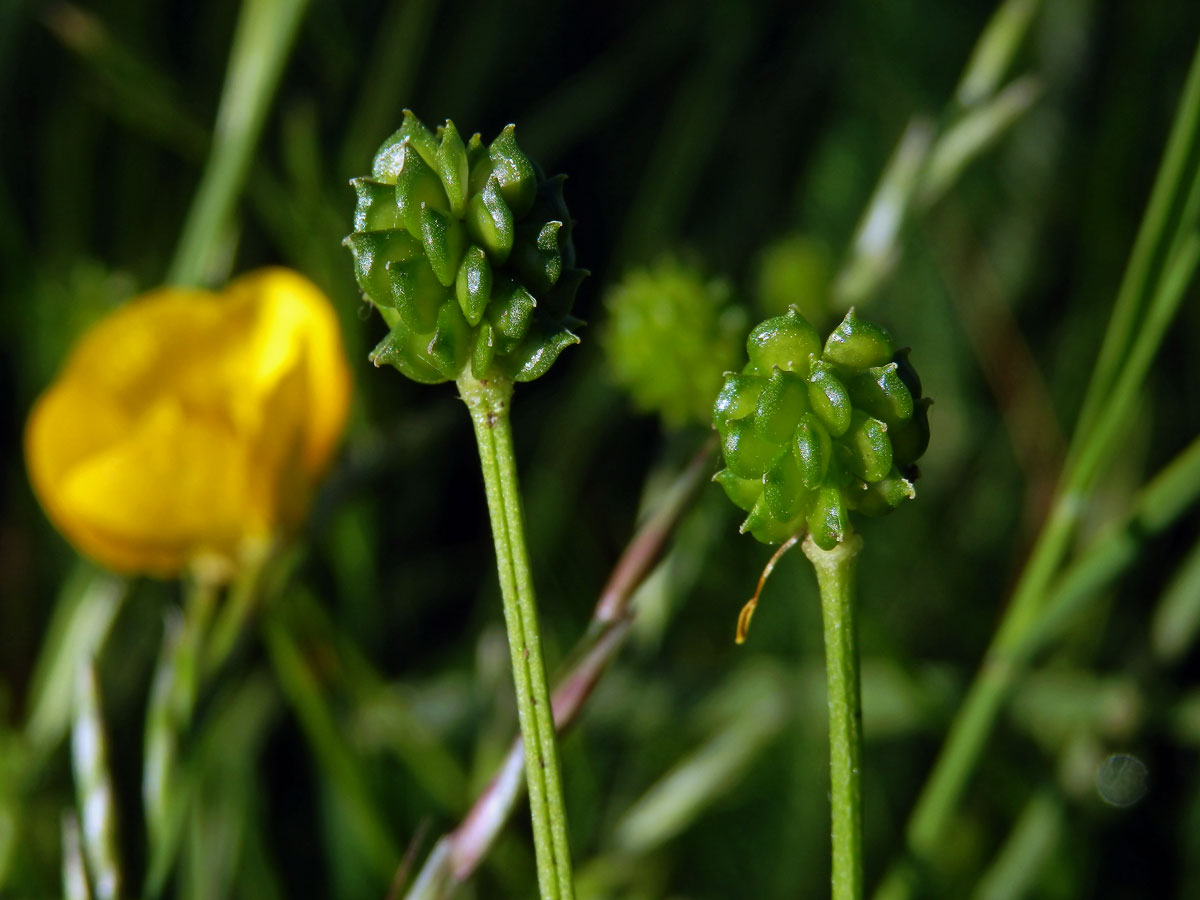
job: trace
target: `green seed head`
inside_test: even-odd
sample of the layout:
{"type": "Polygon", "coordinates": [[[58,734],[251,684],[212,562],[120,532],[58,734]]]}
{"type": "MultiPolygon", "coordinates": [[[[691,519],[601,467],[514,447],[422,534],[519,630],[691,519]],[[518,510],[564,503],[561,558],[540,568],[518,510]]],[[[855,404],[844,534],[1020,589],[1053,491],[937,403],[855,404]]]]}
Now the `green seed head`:
{"type": "Polygon", "coordinates": [[[914,496],[915,462],[929,444],[928,399],[921,397],[920,381],[908,360],[908,349],[897,351],[889,334],[851,311],[822,345],[815,329],[793,307],[783,315],[766,320],[751,331],[747,344],[749,360],[741,373],[729,373],[713,407],[714,424],[720,436],[726,468],[715,477],[732,501],[749,513],[742,527],[764,543],[779,543],[806,529],[818,545],[827,551],[841,541],[849,528],[849,510],[872,516],[883,515],[914,496]]]}
{"type": "Polygon", "coordinates": [[[711,414],[713,394],[721,387],[723,375],[737,364],[745,323],[741,309],[732,303],[732,294],[726,282],[705,277],[696,268],[669,258],[628,272],[605,296],[609,322],[601,338],[614,378],[629,391],[635,404],[641,409],[659,414],[668,425],[705,424],[711,414]]]}
{"type": "Polygon", "coordinates": [[[585,270],[575,268],[571,220],[562,196],[563,177],[547,178],[518,145],[512,124],[486,147],[477,134],[465,142],[451,120],[433,132],[406,110],[402,127],[379,148],[370,176],[352,180],[357,196],[353,233],[345,240],[354,255],[356,279],[367,298],[381,311],[391,330],[370,356],[378,364],[391,364],[412,379],[430,384],[455,379],[469,367],[475,378],[499,376],[526,382],[542,375],[565,347],[579,341],[570,329],[577,322],[569,314],[585,270]]]}

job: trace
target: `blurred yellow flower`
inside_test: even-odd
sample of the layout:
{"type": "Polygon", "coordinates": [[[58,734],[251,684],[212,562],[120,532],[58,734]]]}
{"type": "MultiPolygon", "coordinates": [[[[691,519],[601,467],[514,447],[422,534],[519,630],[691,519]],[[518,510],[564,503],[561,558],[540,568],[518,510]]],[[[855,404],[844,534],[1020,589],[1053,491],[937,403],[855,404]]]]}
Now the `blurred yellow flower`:
{"type": "Polygon", "coordinates": [[[80,551],[115,571],[172,576],[191,566],[224,575],[275,535],[298,526],[305,513],[313,484],[325,469],[345,427],[351,384],[336,316],[326,297],[309,281],[291,270],[275,268],[248,273],[218,294],[197,289],[161,288],[131,301],[93,326],[74,348],[57,379],[37,400],[26,427],[25,452],[33,488],[53,523],[80,551]]]}

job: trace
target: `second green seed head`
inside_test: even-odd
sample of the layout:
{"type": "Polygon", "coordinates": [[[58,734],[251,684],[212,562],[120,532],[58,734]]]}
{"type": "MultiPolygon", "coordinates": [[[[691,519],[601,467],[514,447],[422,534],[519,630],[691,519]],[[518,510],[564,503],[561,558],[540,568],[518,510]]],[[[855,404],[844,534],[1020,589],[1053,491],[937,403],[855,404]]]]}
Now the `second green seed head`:
{"type": "Polygon", "coordinates": [[[815,329],[794,309],[758,324],[747,340],[748,363],[740,373],[728,373],[714,407],[714,424],[720,436],[726,467],[715,476],[732,501],[750,513],[741,528],[765,543],[779,543],[807,528],[817,546],[830,550],[849,532],[848,510],[874,516],[884,514],[914,496],[915,463],[929,443],[928,399],[922,397],[920,382],[907,359],[907,350],[897,350],[890,334],[851,311],[823,343],[815,329]]]}

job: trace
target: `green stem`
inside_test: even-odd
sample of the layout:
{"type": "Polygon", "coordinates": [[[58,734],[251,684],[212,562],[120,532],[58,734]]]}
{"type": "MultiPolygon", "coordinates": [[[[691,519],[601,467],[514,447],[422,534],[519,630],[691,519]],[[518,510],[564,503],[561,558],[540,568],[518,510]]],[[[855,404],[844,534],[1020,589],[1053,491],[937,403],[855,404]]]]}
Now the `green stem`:
{"type": "Polygon", "coordinates": [[[1053,787],[1042,787],[1030,798],[992,862],[976,884],[973,896],[975,900],[1012,900],[1036,894],[1039,881],[1049,861],[1059,854],[1066,825],[1066,816],[1062,801],[1053,787]]]}
{"type": "MultiPolygon", "coordinates": [[[[189,793],[192,783],[184,771],[186,763],[183,738],[194,725],[197,698],[219,668],[224,656],[213,664],[213,641],[216,629],[228,615],[233,597],[223,596],[219,584],[194,573],[185,582],[184,614],[166,620],[160,657],[153,680],[146,718],[144,740],[144,769],[142,791],[150,851],[143,895],[152,900],[163,893],[177,857],[186,815],[192,800],[189,793]]],[[[233,593],[244,593],[248,582],[258,585],[259,567],[243,573],[233,593]]],[[[233,608],[241,608],[240,599],[233,608]]]]}
{"type": "Polygon", "coordinates": [[[956,806],[1013,685],[1021,673],[1028,642],[1041,629],[1053,583],[1067,555],[1079,516],[1087,508],[1088,496],[1116,449],[1122,424],[1128,421],[1147,373],[1200,262],[1200,240],[1193,230],[1191,198],[1200,184],[1200,50],[1198,46],[1147,211],[1124,278],[1051,509],[979,671],[956,715],[933,769],[920,794],[907,829],[908,858],[892,870],[876,894],[878,900],[904,900],[916,892],[922,868],[935,859],[956,806]]]}
{"type": "Polygon", "coordinates": [[[1200,47],[1198,43],[1157,175],[1120,287],[1093,376],[1089,384],[1076,430],[1081,435],[1087,435],[1108,402],[1109,395],[1138,332],[1138,322],[1179,235],[1191,226],[1186,220],[1189,182],[1195,182],[1200,150],[1200,47]]]}
{"type": "Polygon", "coordinates": [[[302,548],[296,545],[282,545],[274,543],[253,559],[246,561],[230,588],[214,619],[205,645],[201,666],[202,677],[210,677],[224,666],[240,640],[248,633],[251,620],[268,604],[278,597],[287,586],[303,554],[302,548]]]}
{"type": "Polygon", "coordinates": [[[574,896],[566,816],[560,778],[555,728],[540,640],[533,582],[527,554],[509,416],[513,383],[503,379],[477,380],[465,373],[458,381],[460,393],[471,415],[479,450],[492,529],[515,684],[520,728],[523,739],[539,883],[543,900],[570,900],[574,896]]]}
{"type": "Polygon", "coordinates": [[[365,859],[381,879],[391,879],[402,854],[377,806],[376,798],[326,694],[326,690],[287,618],[285,606],[276,604],[273,614],[264,618],[263,635],[268,655],[281,691],[294,712],[318,764],[334,789],[335,799],[343,805],[344,819],[365,859]]]}
{"type": "Polygon", "coordinates": [[[862,751],[860,682],[856,624],[854,619],[856,561],[863,539],[855,533],[850,533],[830,551],[821,550],[808,536],[803,543],[804,552],[814,566],[820,591],[825,643],[829,717],[832,840],[832,900],[858,900],[863,894],[862,806],[861,789],[862,751]]]}
{"type": "Polygon", "coordinates": [[[292,47],[307,0],[244,0],[235,34],[208,161],[168,272],[169,284],[194,285],[211,281],[226,252],[226,240],[234,205],[243,188],[282,69],[292,47]]]}
{"type": "Polygon", "coordinates": [[[146,887],[147,896],[154,897],[158,895],[167,877],[179,836],[178,827],[183,820],[184,790],[180,775],[183,735],[191,726],[202,679],[201,660],[212,618],[221,598],[220,586],[213,581],[194,575],[186,580],[183,615],[172,614],[165,622],[160,656],[154,675],[145,721],[142,795],[150,848],[151,868],[146,887]]]}

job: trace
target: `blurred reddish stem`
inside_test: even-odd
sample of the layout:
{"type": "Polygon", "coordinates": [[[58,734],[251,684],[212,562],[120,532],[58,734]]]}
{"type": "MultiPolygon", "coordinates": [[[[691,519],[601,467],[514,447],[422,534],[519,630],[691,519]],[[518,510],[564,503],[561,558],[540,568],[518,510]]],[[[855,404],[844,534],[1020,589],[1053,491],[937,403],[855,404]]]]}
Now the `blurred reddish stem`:
{"type": "MultiPolygon", "coordinates": [[[[631,598],[653,567],[712,466],[714,445],[710,441],[694,458],[669,489],[661,503],[639,529],[618,560],[596,604],[589,629],[568,657],[574,660],[552,694],[552,704],[556,730],[561,733],[573,722],[599,679],[623,643],[632,621],[631,598]]],[[[408,900],[448,896],[447,889],[466,881],[485,857],[515,807],[525,783],[523,746],[519,737],[512,744],[506,758],[459,826],[438,842],[407,896],[408,900]]]]}
{"type": "Polygon", "coordinates": [[[1003,283],[968,215],[959,204],[946,206],[947,226],[937,230],[936,240],[929,241],[947,287],[981,371],[994,396],[1017,463],[1025,473],[1024,530],[1032,535],[1046,516],[1065,455],[1066,442],[1044,377],[1016,320],[1003,283]]]}

